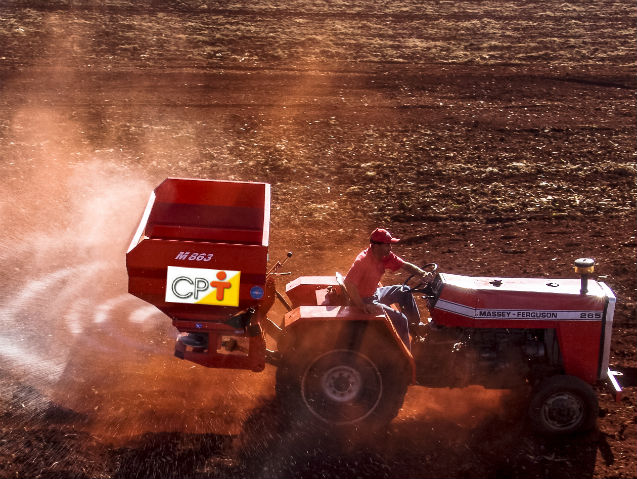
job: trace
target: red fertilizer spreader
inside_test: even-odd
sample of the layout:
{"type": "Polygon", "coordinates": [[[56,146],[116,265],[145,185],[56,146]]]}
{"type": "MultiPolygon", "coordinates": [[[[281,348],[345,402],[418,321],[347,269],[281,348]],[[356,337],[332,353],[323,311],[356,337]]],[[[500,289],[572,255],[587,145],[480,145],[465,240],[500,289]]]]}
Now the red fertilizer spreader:
{"type": "Polygon", "coordinates": [[[225,367],[261,371],[265,365],[265,342],[259,326],[259,303],[264,299],[268,253],[270,204],[270,184],[169,178],[162,182],[151,194],[141,221],[126,255],[130,293],[154,305],[173,320],[173,324],[181,333],[175,348],[175,356],[209,367],[225,367]]]}

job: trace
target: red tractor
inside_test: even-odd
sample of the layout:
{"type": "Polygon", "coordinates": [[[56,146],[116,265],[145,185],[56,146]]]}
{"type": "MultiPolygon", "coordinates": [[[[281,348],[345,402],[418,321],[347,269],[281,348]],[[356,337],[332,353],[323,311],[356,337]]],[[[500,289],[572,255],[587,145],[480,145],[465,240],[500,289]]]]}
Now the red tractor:
{"type": "Polygon", "coordinates": [[[583,258],[576,262],[577,279],[537,279],[464,276],[437,272],[437,264],[424,265],[433,273],[429,282],[411,285],[411,291],[425,299],[428,321],[413,336],[411,350],[401,340],[386,315],[369,315],[349,305],[347,291],[339,275],[300,277],[287,284],[284,296],[274,285],[282,261],[268,269],[270,186],[264,183],[179,179],[167,179],[154,190],[126,255],[130,293],[150,303],[170,317],[179,332],[174,356],[208,367],[263,371],[266,362],[277,366],[276,392],[296,419],[333,429],[386,426],[399,412],[409,384],[431,387],[463,387],[474,384],[490,388],[531,388],[529,414],[532,425],[541,432],[560,434],[590,429],[595,423],[598,409],[596,395],[591,385],[608,380],[614,387],[617,400],[622,392],[608,363],[616,297],[606,284],[589,279],[595,263],[583,258]],[[277,322],[266,316],[277,299],[290,311],[277,322]],[[266,333],[277,346],[275,350],[266,348],[266,333]]]}

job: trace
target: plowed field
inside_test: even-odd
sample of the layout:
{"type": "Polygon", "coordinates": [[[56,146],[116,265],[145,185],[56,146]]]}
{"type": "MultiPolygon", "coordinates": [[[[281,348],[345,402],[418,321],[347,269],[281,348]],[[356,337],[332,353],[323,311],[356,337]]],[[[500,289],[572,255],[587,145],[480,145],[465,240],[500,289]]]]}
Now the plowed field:
{"type": "MultiPolygon", "coordinates": [[[[637,476],[636,279],[636,4],[632,1],[480,1],[388,2],[383,0],[255,2],[199,0],[3,0],[0,4],[0,261],[0,477],[165,478],[273,478],[490,477],[533,478],[632,477],[637,476]],[[437,262],[444,272],[479,276],[572,277],[572,261],[583,256],[597,259],[596,276],[607,283],[617,296],[611,363],[624,371],[625,396],[618,404],[601,386],[599,428],[587,434],[553,440],[533,434],[524,418],[524,398],[475,386],[458,390],[410,387],[403,409],[383,436],[364,442],[319,439],[312,432],[285,429],[274,394],[274,368],[258,373],[210,370],[173,358],[174,328],[158,310],[127,294],[124,254],[151,190],[167,176],[270,182],[273,190],[270,258],[274,260],[293,250],[290,276],[344,273],[374,227],[385,227],[404,240],[394,250],[413,263],[437,262]]],[[[388,275],[386,284],[405,279],[388,275]]]]}

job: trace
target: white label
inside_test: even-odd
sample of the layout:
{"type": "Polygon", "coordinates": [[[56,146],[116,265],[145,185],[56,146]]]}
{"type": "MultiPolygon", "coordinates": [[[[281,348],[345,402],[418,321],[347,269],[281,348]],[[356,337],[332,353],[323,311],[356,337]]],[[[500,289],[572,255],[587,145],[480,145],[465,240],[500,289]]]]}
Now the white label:
{"type": "Polygon", "coordinates": [[[167,272],[166,291],[165,302],[229,306],[238,306],[239,302],[240,276],[240,271],[179,267],[169,266],[167,272]]]}

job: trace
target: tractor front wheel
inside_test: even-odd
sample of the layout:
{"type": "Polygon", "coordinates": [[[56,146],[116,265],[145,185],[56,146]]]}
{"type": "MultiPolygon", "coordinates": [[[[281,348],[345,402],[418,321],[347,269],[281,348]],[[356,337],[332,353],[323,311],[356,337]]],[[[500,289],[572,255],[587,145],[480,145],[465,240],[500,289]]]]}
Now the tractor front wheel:
{"type": "Polygon", "coordinates": [[[529,409],[529,417],[535,430],[542,433],[555,435],[568,434],[588,430],[594,427],[598,413],[598,402],[592,387],[577,377],[566,375],[558,375],[543,380],[532,397],[529,409]]]}

